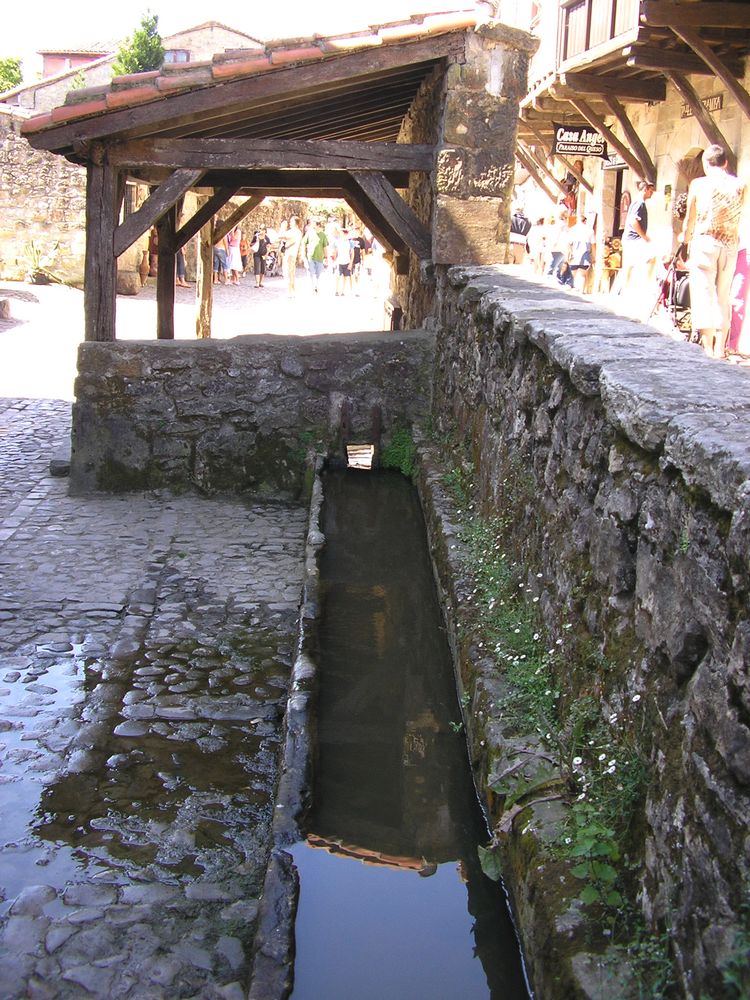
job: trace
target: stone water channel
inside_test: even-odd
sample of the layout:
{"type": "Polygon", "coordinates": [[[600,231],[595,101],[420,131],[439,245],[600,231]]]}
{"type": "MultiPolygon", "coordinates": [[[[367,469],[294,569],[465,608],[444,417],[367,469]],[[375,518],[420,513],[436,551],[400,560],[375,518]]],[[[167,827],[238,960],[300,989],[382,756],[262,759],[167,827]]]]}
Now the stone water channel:
{"type": "Polygon", "coordinates": [[[293,1000],[381,1000],[385,996],[405,1000],[480,1000],[520,1000],[529,996],[515,933],[501,889],[482,874],[476,848],[489,837],[471,778],[448,645],[437,600],[417,491],[402,475],[338,471],[325,474],[323,516],[325,544],[321,557],[321,599],[317,744],[313,804],[305,827],[306,839],[291,850],[300,876],[293,1000]]]}

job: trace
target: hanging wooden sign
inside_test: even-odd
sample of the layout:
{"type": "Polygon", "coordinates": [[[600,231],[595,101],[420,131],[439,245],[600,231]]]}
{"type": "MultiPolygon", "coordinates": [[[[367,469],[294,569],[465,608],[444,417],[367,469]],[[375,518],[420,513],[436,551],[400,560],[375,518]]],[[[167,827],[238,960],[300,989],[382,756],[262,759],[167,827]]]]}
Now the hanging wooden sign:
{"type": "Polygon", "coordinates": [[[553,123],[554,132],[552,154],[602,157],[607,158],[607,144],[601,133],[593,129],[586,123],[563,124],[553,123]]]}

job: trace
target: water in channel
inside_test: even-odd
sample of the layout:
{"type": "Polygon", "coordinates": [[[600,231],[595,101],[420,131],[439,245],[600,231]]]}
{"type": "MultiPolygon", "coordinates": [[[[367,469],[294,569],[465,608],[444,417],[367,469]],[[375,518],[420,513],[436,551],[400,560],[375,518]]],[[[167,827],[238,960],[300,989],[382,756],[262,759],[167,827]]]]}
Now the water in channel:
{"type": "Polygon", "coordinates": [[[528,996],[517,943],[501,888],[482,875],[476,845],[487,842],[487,831],[472,782],[463,735],[455,731],[460,718],[450,654],[436,596],[419,500],[413,486],[398,473],[328,472],[325,479],[323,581],[318,722],[319,747],[313,808],[306,840],[293,849],[301,885],[296,927],[295,1000],[520,1000],[528,996]]]}

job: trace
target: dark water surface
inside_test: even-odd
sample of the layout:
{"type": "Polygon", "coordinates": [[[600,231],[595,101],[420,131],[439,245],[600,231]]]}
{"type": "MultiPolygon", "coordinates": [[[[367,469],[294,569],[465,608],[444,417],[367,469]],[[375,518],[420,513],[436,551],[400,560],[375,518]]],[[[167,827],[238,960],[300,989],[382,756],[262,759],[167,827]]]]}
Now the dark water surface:
{"type": "Polygon", "coordinates": [[[326,544],[322,560],[323,598],[320,663],[319,746],[314,805],[306,842],[293,849],[301,880],[293,1000],[519,1000],[528,996],[517,943],[501,888],[481,874],[476,846],[489,838],[472,783],[464,738],[450,727],[460,719],[450,655],[434,587],[423,520],[415,489],[401,475],[340,472],[326,474],[324,517],[326,544]]]}

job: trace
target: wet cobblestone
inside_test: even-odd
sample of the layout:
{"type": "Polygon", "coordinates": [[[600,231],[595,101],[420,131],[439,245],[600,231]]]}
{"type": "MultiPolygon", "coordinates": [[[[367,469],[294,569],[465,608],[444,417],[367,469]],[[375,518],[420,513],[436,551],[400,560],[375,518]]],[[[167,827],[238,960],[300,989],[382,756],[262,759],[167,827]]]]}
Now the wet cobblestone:
{"type": "Polygon", "coordinates": [[[240,998],[243,992],[267,852],[280,745],[280,727],[293,651],[301,578],[305,511],[281,503],[158,495],[70,498],[66,480],[49,478],[47,465],[69,434],[69,403],[0,399],[0,931],[0,997],[240,998]]]}

